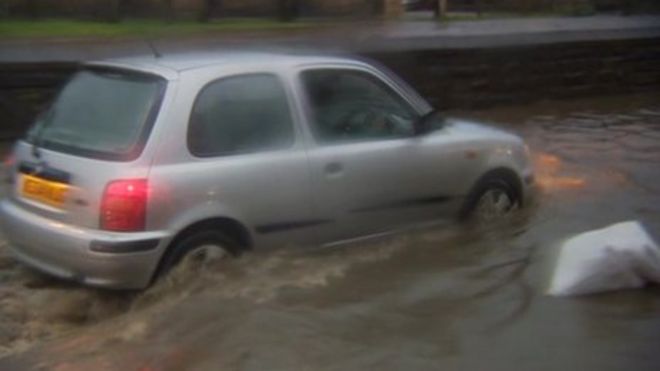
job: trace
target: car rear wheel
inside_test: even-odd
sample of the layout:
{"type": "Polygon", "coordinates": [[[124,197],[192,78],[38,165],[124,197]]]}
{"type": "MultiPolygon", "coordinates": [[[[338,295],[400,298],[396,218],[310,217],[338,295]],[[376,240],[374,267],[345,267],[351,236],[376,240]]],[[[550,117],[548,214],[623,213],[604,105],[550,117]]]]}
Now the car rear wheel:
{"type": "Polygon", "coordinates": [[[201,269],[233,256],[236,256],[239,250],[238,245],[233,239],[220,231],[210,230],[204,230],[192,234],[183,238],[174,244],[171,250],[167,252],[163,259],[157,275],[157,278],[166,274],[176,267],[184,265],[189,269],[194,270],[201,269]]]}
{"type": "Polygon", "coordinates": [[[218,261],[227,257],[229,254],[228,250],[221,244],[210,242],[194,248],[183,257],[183,260],[189,260],[191,263],[199,265],[204,265],[218,261]]]}

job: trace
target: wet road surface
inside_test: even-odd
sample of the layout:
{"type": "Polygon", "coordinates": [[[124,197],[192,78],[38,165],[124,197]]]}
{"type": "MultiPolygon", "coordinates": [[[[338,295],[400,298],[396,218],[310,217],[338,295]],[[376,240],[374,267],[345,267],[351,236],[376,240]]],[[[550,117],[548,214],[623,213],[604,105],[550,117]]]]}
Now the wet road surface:
{"type": "Polygon", "coordinates": [[[293,248],[255,253],[196,272],[182,268],[167,280],[142,294],[104,292],[53,281],[17,266],[0,247],[0,353],[0,370],[417,370],[660,370],[660,289],[656,287],[577,298],[556,298],[543,295],[557,244],[570,235],[632,218],[643,222],[657,241],[660,229],[660,97],[646,95],[546,104],[463,114],[498,123],[525,136],[535,155],[538,181],[542,190],[531,207],[509,219],[488,227],[461,225],[426,230],[345,248],[323,249],[293,248]]]}

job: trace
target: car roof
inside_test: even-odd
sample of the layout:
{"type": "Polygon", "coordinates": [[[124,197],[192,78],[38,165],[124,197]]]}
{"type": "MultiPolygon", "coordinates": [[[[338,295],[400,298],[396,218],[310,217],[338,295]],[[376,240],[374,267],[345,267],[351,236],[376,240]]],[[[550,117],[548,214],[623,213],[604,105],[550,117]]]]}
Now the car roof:
{"type": "Polygon", "coordinates": [[[245,66],[255,67],[263,66],[269,69],[313,64],[330,63],[364,65],[364,63],[355,58],[335,56],[326,56],[319,54],[285,53],[278,52],[232,51],[227,52],[185,53],[170,54],[157,57],[153,55],[128,57],[90,62],[86,65],[122,67],[160,75],[168,79],[176,79],[181,72],[199,69],[216,67],[222,65],[245,66]]]}

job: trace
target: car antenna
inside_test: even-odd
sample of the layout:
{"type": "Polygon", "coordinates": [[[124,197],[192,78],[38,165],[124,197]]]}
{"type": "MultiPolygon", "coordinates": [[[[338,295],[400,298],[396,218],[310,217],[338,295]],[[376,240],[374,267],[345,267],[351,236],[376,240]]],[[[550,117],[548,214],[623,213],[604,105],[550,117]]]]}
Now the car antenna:
{"type": "Polygon", "coordinates": [[[151,39],[146,39],[146,42],[153,54],[155,58],[155,59],[159,59],[163,56],[162,55],[156,48],[151,39]]]}

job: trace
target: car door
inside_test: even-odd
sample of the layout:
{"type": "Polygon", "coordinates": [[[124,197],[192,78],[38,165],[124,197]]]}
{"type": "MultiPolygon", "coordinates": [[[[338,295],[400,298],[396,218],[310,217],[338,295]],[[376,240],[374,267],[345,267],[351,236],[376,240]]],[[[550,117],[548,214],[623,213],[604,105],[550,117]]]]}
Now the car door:
{"type": "Polygon", "coordinates": [[[319,236],[326,241],[335,241],[382,232],[427,218],[431,207],[438,201],[430,190],[421,190],[417,180],[421,169],[419,159],[421,138],[415,135],[413,124],[420,114],[387,80],[368,70],[349,67],[316,67],[304,69],[299,75],[299,86],[305,98],[310,141],[308,152],[312,177],[313,197],[318,217],[327,221],[326,227],[319,236]]]}
{"type": "Polygon", "coordinates": [[[179,123],[188,121],[188,125],[169,125],[169,131],[163,135],[160,152],[150,175],[150,181],[154,188],[153,194],[159,197],[154,203],[159,211],[151,214],[152,224],[178,229],[202,220],[219,217],[234,219],[250,228],[256,247],[308,242],[308,227],[313,226],[308,162],[295,111],[283,80],[276,73],[248,72],[221,77],[210,81],[208,77],[183,80],[181,91],[182,100],[188,99],[185,104],[192,106],[191,111],[178,110],[172,121],[179,123]]]}

